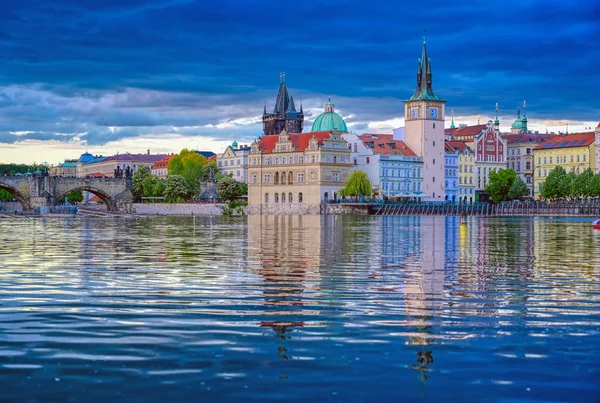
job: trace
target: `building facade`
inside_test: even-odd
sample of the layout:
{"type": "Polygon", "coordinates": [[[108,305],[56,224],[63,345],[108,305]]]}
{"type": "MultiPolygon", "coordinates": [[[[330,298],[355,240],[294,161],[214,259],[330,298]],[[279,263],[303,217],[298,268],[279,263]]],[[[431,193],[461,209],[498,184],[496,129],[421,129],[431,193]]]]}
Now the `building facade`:
{"type": "Polygon", "coordinates": [[[251,147],[247,145],[243,145],[239,146],[235,140],[223,153],[217,156],[217,164],[220,172],[231,175],[236,180],[240,182],[248,183],[248,157],[251,147]]]}
{"type": "Polygon", "coordinates": [[[423,191],[425,195],[425,200],[436,201],[444,200],[445,196],[444,183],[444,127],[445,105],[446,101],[435,95],[432,89],[432,77],[431,64],[427,54],[425,38],[423,44],[422,55],[419,61],[417,73],[417,88],[412,97],[405,101],[405,120],[404,141],[413,152],[423,160],[423,191]]]}
{"type": "Polygon", "coordinates": [[[77,174],[78,177],[114,177],[117,167],[121,168],[125,173],[128,167],[132,174],[135,173],[140,166],[144,165],[151,169],[154,164],[168,155],[162,154],[132,154],[127,153],[106,157],[94,157],[87,153],[82,155],[78,161],[77,174]]]}
{"type": "Polygon", "coordinates": [[[599,173],[600,171],[600,123],[599,123],[595,130],[595,161],[595,173],[599,173]]]}
{"type": "Polygon", "coordinates": [[[351,156],[352,168],[362,170],[366,172],[373,188],[374,193],[387,198],[417,198],[422,197],[422,187],[423,161],[402,141],[394,140],[392,134],[370,134],[366,133],[359,136],[351,133],[341,135],[347,141],[351,156]]]}
{"type": "Polygon", "coordinates": [[[507,168],[513,169],[516,173],[530,189],[530,196],[533,197],[534,192],[534,180],[535,160],[533,154],[533,149],[542,143],[552,138],[555,135],[549,134],[525,133],[513,134],[502,135],[507,142],[507,168]]]}
{"type": "Polygon", "coordinates": [[[533,152],[536,165],[534,176],[534,197],[539,197],[541,187],[549,173],[557,166],[561,166],[568,172],[573,172],[577,175],[590,167],[594,172],[596,168],[595,132],[587,132],[564,135],[555,135],[550,139],[534,148],[533,152]]]}
{"type": "Polygon", "coordinates": [[[458,147],[454,148],[449,142],[445,142],[445,154],[444,158],[445,166],[444,170],[445,182],[445,200],[454,202],[458,200],[459,161],[458,163],[460,150],[458,147]]]}
{"type": "Polygon", "coordinates": [[[152,165],[151,170],[152,175],[153,175],[161,179],[166,179],[168,175],[168,165],[171,160],[174,156],[175,155],[170,155],[163,158],[152,165]]]}
{"type": "Polygon", "coordinates": [[[49,172],[51,176],[58,176],[69,177],[73,176],[73,177],[77,176],[77,160],[66,160],[62,163],[57,165],[50,168],[49,172]]]}
{"type": "Polygon", "coordinates": [[[459,142],[453,141],[447,143],[453,148],[458,151],[458,202],[473,202],[475,197],[474,185],[475,171],[475,158],[474,153],[471,148],[467,146],[464,142],[459,142]]]}
{"type": "Polygon", "coordinates": [[[474,138],[475,160],[475,185],[476,191],[483,191],[489,182],[489,174],[506,168],[507,146],[506,140],[500,135],[499,128],[499,123],[495,124],[490,120],[484,129],[474,138]]]}
{"type": "Polygon", "coordinates": [[[279,135],[267,135],[252,144],[248,159],[248,192],[249,214],[308,213],[320,213],[320,203],[336,199],[338,190],[343,188],[351,167],[350,151],[340,132],[319,132],[288,134],[284,131],[279,135]]]}
{"type": "Polygon", "coordinates": [[[266,103],[262,118],[263,126],[263,131],[265,135],[278,135],[283,131],[290,133],[301,133],[303,129],[304,116],[301,104],[300,111],[296,111],[293,98],[289,95],[285,81],[285,74],[280,74],[280,84],[274,108],[272,113],[267,113],[266,103]]]}

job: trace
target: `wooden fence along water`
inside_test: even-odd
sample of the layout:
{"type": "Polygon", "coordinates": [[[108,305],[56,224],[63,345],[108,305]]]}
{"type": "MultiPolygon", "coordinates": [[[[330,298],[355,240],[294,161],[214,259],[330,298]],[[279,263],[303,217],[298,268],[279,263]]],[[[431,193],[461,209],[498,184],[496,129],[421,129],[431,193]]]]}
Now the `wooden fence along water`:
{"type": "Polygon", "coordinates": [[[527,216],[540,216],[569,217],[573,216],[584,217],[600,217],[600,201],[584,201],[554,202],[550,203],[540,202],[505,203],[496,204],[486,203],[453,204],[439,203],[395,203],[375,205],[370,206],[373,215],[455,215],[490,216],[506,216],[510,217],[527,216]]]}

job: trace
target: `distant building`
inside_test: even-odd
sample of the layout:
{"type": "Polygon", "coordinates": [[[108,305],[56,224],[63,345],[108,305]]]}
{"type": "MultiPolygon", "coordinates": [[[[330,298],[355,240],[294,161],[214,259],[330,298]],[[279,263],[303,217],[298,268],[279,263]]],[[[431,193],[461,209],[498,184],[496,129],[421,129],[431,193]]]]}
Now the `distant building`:
{"type": "Polygon", "coordinates": [[[595,160],[596,158],[595,167],[595,173],[599,173],[600,171],[600,123],[599,123],[595,130],[595,160]]]}
{"type": "Polygon", "coordinates": [[[195,154],[196,153],[203,156],[209,160],[213,160],[216,159],[216,155],[214,152],[210,151],[205,151],[195,150],[195,154]]]}
{"type": "Polygon", "coordinates": [[[545,142],[540,144],[533,149],[533,155],[536,165],[534,176],[534,197],[539,196],[541,186],[552,169],[558,166],[562,166],[567,172],[573,172],[577,175],[590,167],[594,172],[596,168],[595,132],[587,132],[564,135],[556,135],[545,142]]]}
{"type": "Polygon", "coordinates": [[[350,152],[348,145],[339,132],[288,133],[284,131],[279,135],[267,135],[252,143],[248,159],[248,191],[249,213],[253,214],[320,213],[320,203],[335,199],[339,190],[343,187],[350,170],[350,152]]]}
{"type": "Polygon", "coordinates": [[[524,133],[518,134],[506,134],[502,136],[507,142],[507,168],[513,169],[522,180],[526,183],[530,190],[530,196],[533,197],[534,183],[533,177],[535,169],[535,162],[533,154],[533,149],[542,143],[556,136],[552,134],[524,133]]]}
{"type": "Polygon", "coordinates": [[[517,117],[511,126],[511,134],[518,134],[529,133],[528,126],[527,127],[528,121],[526,114],[526,100],[523,103],[523,113],[522,117],[520,109],[517,110],[517,117]]]}
{"type": "Polygon", "coordinates": [[[239,146],[235,140],[223,153],[217,156],[217,164],[220,172],[231,175],[236,180],[241,182],[248,183],[248,157],[251,147],[247,145],[243,145],[239,146]]]}
{"type": "Polygon", "coordinates": [[[347,141],[351,155],[352,169],[359,169],[366,172],[372,185],[374,191],[385,197],[394,198],[417,198],[422,196],[423,161],[408,146],[404,141],[394,140],[392,134],[370,134],[366,133],[358,136],[351,133],[346,133],[341,136],[347,141]]]}
{"type": "Polygon", "coordinates": [[[115,170],[119,167],[126,173],[128,166],[133,175],[141,165],[145,165],[151,169],[154,164],[168,155],[161,154],[150,154],[148,150],[148,154],[131,154],[127,153],[114,155],[109,157],[94,157],[88,153],[83,154],[78,161],[77,177],[114,177],[115,170]]]}
{"type": "Polygon", "coordinates": [[[280,84],[273,112],[267,114],[267,109],[265,104],[262,118],[264,135],[278,135],[283,131],[290,133],[301,133],[303,130],[304,115],[301,104],[300,111],[296,111],[294,100],[288,93],[285,81],[285,73],[280,74],[280,84]]]}
{"type": "Polygon", "coordinates": [[[174,156],[175,155],[169,155],[154,163],[151,168],[152,175],[153,175],[161,179],[165,179],[168,175],[168,165],[171,160],[174,156]]]}
{"type": "Polygon", "coordinates": [[[459,161],[460,147],[452,147],[451,143],[446,141],[445,144],[445,163],[444,167],[445,179],[445,200],[454,202],[458,200],[458,192],[459,188],[458,186],[459,174],[458,176],[459,168],[459,161]]]}
{"type": "Polygon", "coordinates": [[[458,198],[459,202],[471,202],[475,201],[475,155],[472,149],[463,142],[448,142],[449,145],[458,150],[458,198]]]}
{"type": "Polygon", "coordinates": [[[77,160],[66,160],[62,163],[57,165],[50,168],[49,172],[51,176],[59,176],[68,177],[73,176],[73,177],[77,176],[77,160]]]}

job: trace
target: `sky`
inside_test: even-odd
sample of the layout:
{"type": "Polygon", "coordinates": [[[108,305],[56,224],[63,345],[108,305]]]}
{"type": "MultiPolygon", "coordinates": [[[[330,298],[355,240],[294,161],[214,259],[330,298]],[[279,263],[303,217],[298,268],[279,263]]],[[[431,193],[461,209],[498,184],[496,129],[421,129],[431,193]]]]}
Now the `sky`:
{"type": "Polygon", "coordinates": [[[273,108],[281,72],[285,72],[287,84],[297,104],[303,102],[306,132],[329,95],[353,132],[388,133],[404,124],[404,103],[415,91],[417,61],[421,54],[423,30],[427,29],[427,47],[432,66],[434,92],[447,101],[447,114],[454,110],[455,123],[476,124],[479,118],[483,123],[494,116],[495,103],[499,102],[501,129],[508,130],[520,105],[526,100],[530,127],[536,130],[564,131],[568,120],[570,133],[596,126],[600,120],[600,23],[600,1],[506,0],[499,2],[476,0],[450,2],[446,0],[366,2],[362,0],[240,1],[147,0],[24,0],[0,2],[0,162],[44,162],[55,164],[67,158],[77,158],[83,151],[106,155],[127,152],[169,153],[188,147],[222,152],[230,142],[250,143],[262,134],[261,117],[265,101],[269,110],[273,108]]]}

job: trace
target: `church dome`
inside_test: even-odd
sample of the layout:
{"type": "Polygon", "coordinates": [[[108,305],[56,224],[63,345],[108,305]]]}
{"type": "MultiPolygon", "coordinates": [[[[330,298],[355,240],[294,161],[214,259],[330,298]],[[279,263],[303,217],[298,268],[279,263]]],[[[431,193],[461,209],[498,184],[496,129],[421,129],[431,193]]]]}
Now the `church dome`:
{"type": "Polygon", "coordinates": [[[238,147],[238,143],[234,140],[234,142],[232,144],[232,148],[236,149],[238,147]]]}
{"type": "Polygon", "coordinates": [[[340,131],[347,132],[347,127],[345,122],[343,118],[338,114],[334,110],[334,105],[330,98],[324,106],[326,110],[318,116],[313,123],[311,130],[311,132],[329,131],[336,130],[340,131]]]}
{"type": "Polygon", "coordinates": [[[518,118],[512,123],[511,128],[514,129],[522,129],[523,125],[521,118],[518,118]]]}

